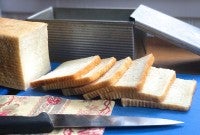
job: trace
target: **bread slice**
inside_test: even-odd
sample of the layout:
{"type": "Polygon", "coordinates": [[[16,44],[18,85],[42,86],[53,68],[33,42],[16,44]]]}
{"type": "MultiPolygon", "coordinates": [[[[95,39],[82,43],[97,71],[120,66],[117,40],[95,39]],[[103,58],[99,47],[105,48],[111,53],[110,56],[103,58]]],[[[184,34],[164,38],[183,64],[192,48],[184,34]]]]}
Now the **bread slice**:
{"type": "Polygon", "coordinates": [[[40,86],[52,83],[64,81],[72,79],[80,78],[83,75],[87,73],[91,70],[97,65],[101,62],[101,58],[97,55],[96,56],[92,56],[90,57],[73,60],[67,61],[63,63],[54,70],[47,74],[32,82],[31,81],[31,86],[34,87],[40,87],[40,86]]]}
{"type": "MultiPolygon", "coordinates": [[[[113,85],[111,85],[108,87],[106,87],[98,91],[101,97],[102,98],[106,98],[108,93],[112,91],[118,92],[123,91],[125,91],[129,93],[134,91],[139,90],[141,89],[145,81],[147,74],[151,67],[154,61],[154,56],[151,54],[148,55],[143,57],[139,59],[134,60],[132,64],[128,70],[125,73],[119,80],[118,82],[113,85]]],[[[118,96],[121,97],[121,95],[118,96]]]]}
{"type": "MultiPolygon", "coordinates": [[[[96,80],[102,76],[104,74],[115,64],[116,60],[114,57],[109,58],[103,59],[102,59],[100,64],[99,64],[86,74],[80,77],[81,78],[73,79],[65,81],[58,82],[52,83],[43,86],[41,87],[45,90],[57,89],[66,88],[75,87],[88,84],[96,80]]],[[[65,90],[67,89],[62,89],[65,90]]]]}
{"type": "Polygon", "coordinates": [[[80,95],[76,93],[73,88],[65,88],[67,89],[62,89],[62,92],[64,96],[78,95],[80,95]]]}
{"type": "Polygon", "coordinates": [[[169,89],[169,88],[174,81],[176,77],[176,75],[175,71],[167,69],[151,67],[143,86],[141,90],[137,91],[129,91],[121,89],[119,90],[115,90],[107,94],[106,96],[102,97],[103,98],[109,99],[128,98],[140,99],[145,100],[159,102],[163,101],[169,89]]]}
{"type": "Polygon", "coordinates": [[[75,88],[73,89],[75,94],[77,95],[80,94],[89,93],[87,92],[93,91],[97,89],[111,85],[118,81],[131,64],[132,63],[132,59],[129,57],[126,58],[116,62],[116,64],[107,72],[100,78],[97,80],[87,85],[80,87],[75,88]]]}
{"type": "Polygon", "coordinates": [[[185,111],[189,110],[190,106],[191,106],[192,100],[193,95],[196,88],[196,81],[192,80],[187,80],[179,79],[177,78],[171,86],[164,100],[165,101],[159,102],[148,101],[136,99],[122,98],[121,101],[123,106],[129,106],[146,107],[155,108],[166,109],[177,110],[181,111],[185,111]]]}
{"type": "Polygon", "coordinates": [[[51,68],[50,65],[48,46],[48,37],[47,24],[40,22],[31,22],[19,20],[4,18],[0,18],[0,85],[3,86],[20,90],[25,90],[30,87],[30,82],[40,77],[50,71],[51,68]]]}

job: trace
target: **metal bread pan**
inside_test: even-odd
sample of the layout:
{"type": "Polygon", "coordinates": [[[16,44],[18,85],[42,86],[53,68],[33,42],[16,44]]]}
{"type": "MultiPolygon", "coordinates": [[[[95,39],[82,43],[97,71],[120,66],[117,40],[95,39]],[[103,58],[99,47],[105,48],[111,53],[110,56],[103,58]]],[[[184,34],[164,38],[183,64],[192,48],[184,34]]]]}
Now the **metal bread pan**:
{"type": "Polygon", "coordinates": [[[55,8],[51,7],[33,15],[28,18],[29,21],[39,21],[48,23],[48,32],[50,57],[51,61],[55,61],[60,62],[72,59],[87,57],[93,55],[99,55],[103,58],[114,56],[118,59],[121,59],[130,55],[133,59],[137,57],[137,52],[138,48],[135,46],[134,33],[134,22],[130,20],[130,15],[135,9],[89,9],[55,8]]]}

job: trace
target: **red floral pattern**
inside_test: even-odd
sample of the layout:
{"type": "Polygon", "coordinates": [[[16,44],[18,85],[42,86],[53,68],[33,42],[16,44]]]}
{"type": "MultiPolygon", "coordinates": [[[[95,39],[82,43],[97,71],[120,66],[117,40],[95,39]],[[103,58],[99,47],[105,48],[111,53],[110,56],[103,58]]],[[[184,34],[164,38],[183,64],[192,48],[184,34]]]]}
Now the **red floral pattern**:
{"type": "Polygon", "coordinates": [[[104,115],[110,113],[111,111],[110,107],[111,105],[111,101],[107,100],[104,102],[104,106],[106,106],[104,108],[100,110],[100,115],[104,115]]]}
{"type": "Polygon", "coordinates": [[[6,116],[10,113],[6,111],[2,111],[1,113],[0,111],[0,116],[6,116]]]}
{"type": "Polygon", "coordinates": [[[56,105],[60,103],[61,102],[61,98],[57,97],[56,97],[51,96],[47,98],[47,103],[51,105],[56,105]]]}
{"type": "Polygon", "coordinates": [[[0,108],[4,106],[8,105],[13,102],[14,98],[14,96],[9,96],[9,97],[5,99],[5,103],[4,100],[2,104],[1,102],[3,101],[0,102],[0,108]]]}
{"type": "Polygon", "coordinates": [[[99,128],[94,128],[90,129],[85,129],[78,131],[78,135],[102,135],[103,134],[103,130],[99,128]]]}
{"type": "Polygon", "coordinates": [[[66,135],[72,135],[73,131],[72,129],[64,129],[64,130],[63,134],[66,135]]]}

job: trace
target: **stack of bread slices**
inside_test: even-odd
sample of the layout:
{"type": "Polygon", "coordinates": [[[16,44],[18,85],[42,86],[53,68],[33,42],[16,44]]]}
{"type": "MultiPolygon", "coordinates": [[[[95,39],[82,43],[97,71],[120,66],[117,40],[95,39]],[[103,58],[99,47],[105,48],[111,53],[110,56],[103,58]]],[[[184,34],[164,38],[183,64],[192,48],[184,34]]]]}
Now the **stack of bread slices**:
{"type": "Polygon", "coordinates": [[[178,110],[182,111],[186,111],[190,108],[192,100],[193,95],[196,88],[196,80],[185,80],[176,78],[176,74],[174,70],[153,67],[154,60],[154,56],[150,54],[138,59],[133,60],[129,57],[122,59],[117,61],[116,58],[112,57],[104,59],[101,59],[98,55],[69,61],[63,63],[54,70],[30,83],[33,88],[37,87],[41,87],[45,90],[50,90],[61,89],[64,95],[68,96],[71,95],[82,95],[86,99],[91,99],[99,97],[102,99],[112,100],[117,99],[121,99],[122,105],[125,106],[134,106],[156,108],[178,110]]]}

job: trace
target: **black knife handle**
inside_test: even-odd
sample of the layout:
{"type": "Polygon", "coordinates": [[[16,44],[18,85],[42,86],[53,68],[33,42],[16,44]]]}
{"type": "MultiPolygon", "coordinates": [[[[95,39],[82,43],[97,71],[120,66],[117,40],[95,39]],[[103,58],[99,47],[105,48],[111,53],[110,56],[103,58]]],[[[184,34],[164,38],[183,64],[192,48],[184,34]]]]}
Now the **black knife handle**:
{"type": "Polygon", "coordinates": [[[27,116],[0,116],[0,134],[26,134],[43,133],[48,133],[52,131],[53,129],[53,125],[50,118],[48,114],[44,112],[43,112],[36,116],[29,117],[27,116]]]}

